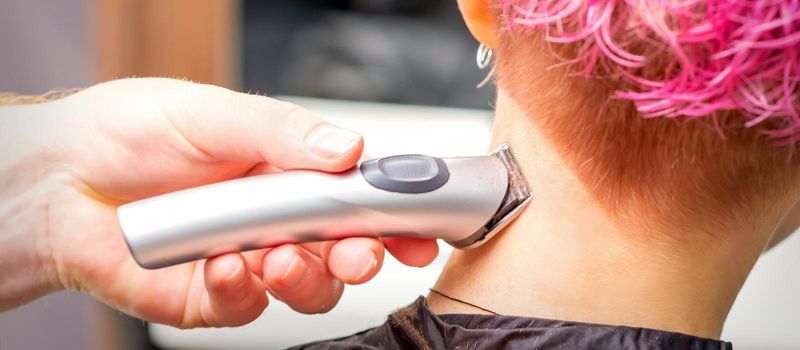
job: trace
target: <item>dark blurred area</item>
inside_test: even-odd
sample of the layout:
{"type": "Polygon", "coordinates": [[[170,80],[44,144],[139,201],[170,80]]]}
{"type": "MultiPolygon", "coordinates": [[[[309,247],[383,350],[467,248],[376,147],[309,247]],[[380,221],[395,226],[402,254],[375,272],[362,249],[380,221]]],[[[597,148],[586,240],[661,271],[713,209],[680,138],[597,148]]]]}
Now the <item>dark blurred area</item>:
{"type": "Polygon", "coordinates": [[[476,68],[474,55],[478,45],[464,26],[455,0],[367,0],[333,1],[305,0],[301,1],[247,0],[242,3],[242,73],[241,82],[243,89],[275,95],[293,95],[365,101],[488,109],[492,94],[491,88],[475,89],[486,73],[476,68]]]}

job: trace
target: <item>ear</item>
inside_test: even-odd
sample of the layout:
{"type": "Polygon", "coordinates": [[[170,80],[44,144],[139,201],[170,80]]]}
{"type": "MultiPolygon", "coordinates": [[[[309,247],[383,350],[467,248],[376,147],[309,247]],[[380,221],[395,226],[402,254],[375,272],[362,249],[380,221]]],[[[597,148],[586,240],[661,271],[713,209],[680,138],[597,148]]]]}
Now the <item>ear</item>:
{"type": "Polygon", "coordinates": [[[491,48],[495,48],[497,40],[496,35],[496,17],[492,10],[493,0],[458,0],[458,4],[466,24],[469,30],[475,38],[481,43],[491,48]]]}

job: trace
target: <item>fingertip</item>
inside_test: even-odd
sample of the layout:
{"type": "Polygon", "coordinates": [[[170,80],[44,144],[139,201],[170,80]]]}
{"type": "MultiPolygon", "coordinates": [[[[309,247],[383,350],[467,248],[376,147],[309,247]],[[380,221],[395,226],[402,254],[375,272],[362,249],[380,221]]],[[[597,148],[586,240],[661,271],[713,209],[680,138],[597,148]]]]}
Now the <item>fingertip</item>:
{"type": "Polygon", "coordinates": [[[351,168],[357,163],[363,153],[364,143],[363,137],[355,132],[326,123],[322,123],[310,131],[306,137],[305,141],[312,156],[318,163],[320,170],[332,172],[341,172],[351,168]]]}
{"type": "Polygon", "coordinates": [[[380,240],[372,238],[349,238],[338,242],[332,247],[328,259],[328,267],[332,274],[340,280],[348,284],[355,285],[364,283],[372,279],[378,272],[382,266],[384,258],[384,248],[383,244],[380,240]]]}
{"type": "Polygon", "coordinates": [[[438,255],[439,249],[436,240],[416,238],[406,237],[383,238],[386,248],[397,260],[406,265],[414,267],[423,267],[428,265],[434,261],[438,255]]]}
{"type": "Polygon", "coordinates": [[[299,246],[287,245],[273,249],[264,257],[264,281],[269,292],[276,298],[284,302],[294,310],[303,313],[309,314],[326,312],[333,308],[341,297],[343,290],[343,284],[332,275],[322,259],[299,246]],[[284,264],[286,260],[291,260],[287,256],[273,255],[276,251],[282,255],[287,250],[293,250],[304,263],[306,269],[299,279],[291,284],[297,284],[288,288],[285,281],[280,278],[281,271],[274,271],[274,265],[279,263],[284,264]]]}
{"type": "Polygon", "coordinates": [[[255,320],[269,304],[266,294],[266,290],[260,278],[250,272],[241,254],[227,254],[206,260],[204,268],[204,276],[206,289],[200,311],[205,324],[212,326],[239,326],[255,320]]]}
{"type": "Polygon", "coordinates": [[[259,317],[269,304],[269,300],[266,294],[266,290],[261,281],[257,276],[248,274],[244,280],[250,283],[243,283],[232,293],[225,294],[208,290],[202,302],[201,309],[202,318],[206,325],[214,327],[227,327],[244,325],[253,321],[259,317]]]}
{"type": "Polygon", "coordinates": [[[288,289],[294,289],[300,284],[308,273],[308,264],[300,254],[298,248],[290,244],[277,247],[266,253],[264,257],[262,272],[265,282],[271,285],[278,285],[283,288],[288,289]]]}
{"type": "Polygon", "coordinates": [[[206,288],[212,290],[217,290],[231,288],[241,284],[245,281],[247,273],[243,259],[241,255],[237,253],[227,254],[207,260],[204,267],[205,280],[206,288]]]}
{"type": "Polygon", "coordinates": [[[361,157],[364,147],[364,141],[362,136],[352,131],[340,128],[326,122],[322,122],[309,132],[305,139],[305,147],[300,149],[295,148],[292,152],[274,152],[269,161],[283,170],[308,169],[334,173],[343,172],[355,166],[361,157]],[[327,136],[318,134],[336,135],[340,132],[348,136],[327,136]]]}

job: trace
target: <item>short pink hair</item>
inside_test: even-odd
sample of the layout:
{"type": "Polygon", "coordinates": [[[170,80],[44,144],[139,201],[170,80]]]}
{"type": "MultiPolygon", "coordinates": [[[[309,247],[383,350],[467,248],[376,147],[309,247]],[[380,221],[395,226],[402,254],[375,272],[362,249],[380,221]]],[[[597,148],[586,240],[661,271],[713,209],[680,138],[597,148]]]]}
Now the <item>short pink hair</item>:
{"type": "Polygon", "coordinates": [[[505,29],[509,31],[533,29],[544,33],[544,39],[552,44],[568,43],[576,46],[577,56],[563,63],[578,66],[587,78],[598,66],[630,83],[630,88],[615,92],[616,97],[633,101],[639,113],[646,117],[716,118],[717,112],[734,110],[741,113],[745,127],[762,126],[758,129],[783,144],[800,141],[800,0],[498,0],[505,29]],[[642,69],[651,60],[664,62],[655,75],[642,69]]]}

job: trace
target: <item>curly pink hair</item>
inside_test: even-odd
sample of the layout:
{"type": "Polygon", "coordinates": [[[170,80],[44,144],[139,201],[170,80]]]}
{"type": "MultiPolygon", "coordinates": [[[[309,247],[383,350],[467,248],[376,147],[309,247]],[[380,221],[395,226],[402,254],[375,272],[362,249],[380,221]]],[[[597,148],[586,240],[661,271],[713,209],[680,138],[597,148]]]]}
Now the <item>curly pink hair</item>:
{"type": "Polygon", "coordinates": [[[800,142],[800,0],[499,0],[501,14],[508,30],[536,29],[544,32],[545,40],[551,43],[569,43],[578,45],[578,55],[564,64],[578,64],[587,78],[598,65],[632,83],[632,89],[616,92],[617,97],[633,101],[638,111],[645,117],[715,117],[717,111],[738,110],[745,117],[745,127],[765,126],[762,131],[782,144],[800,142]],[[645,75],[643,69],[651,59],[662,61],[666,58],[667,62],[655,76],[645,75]]]}

